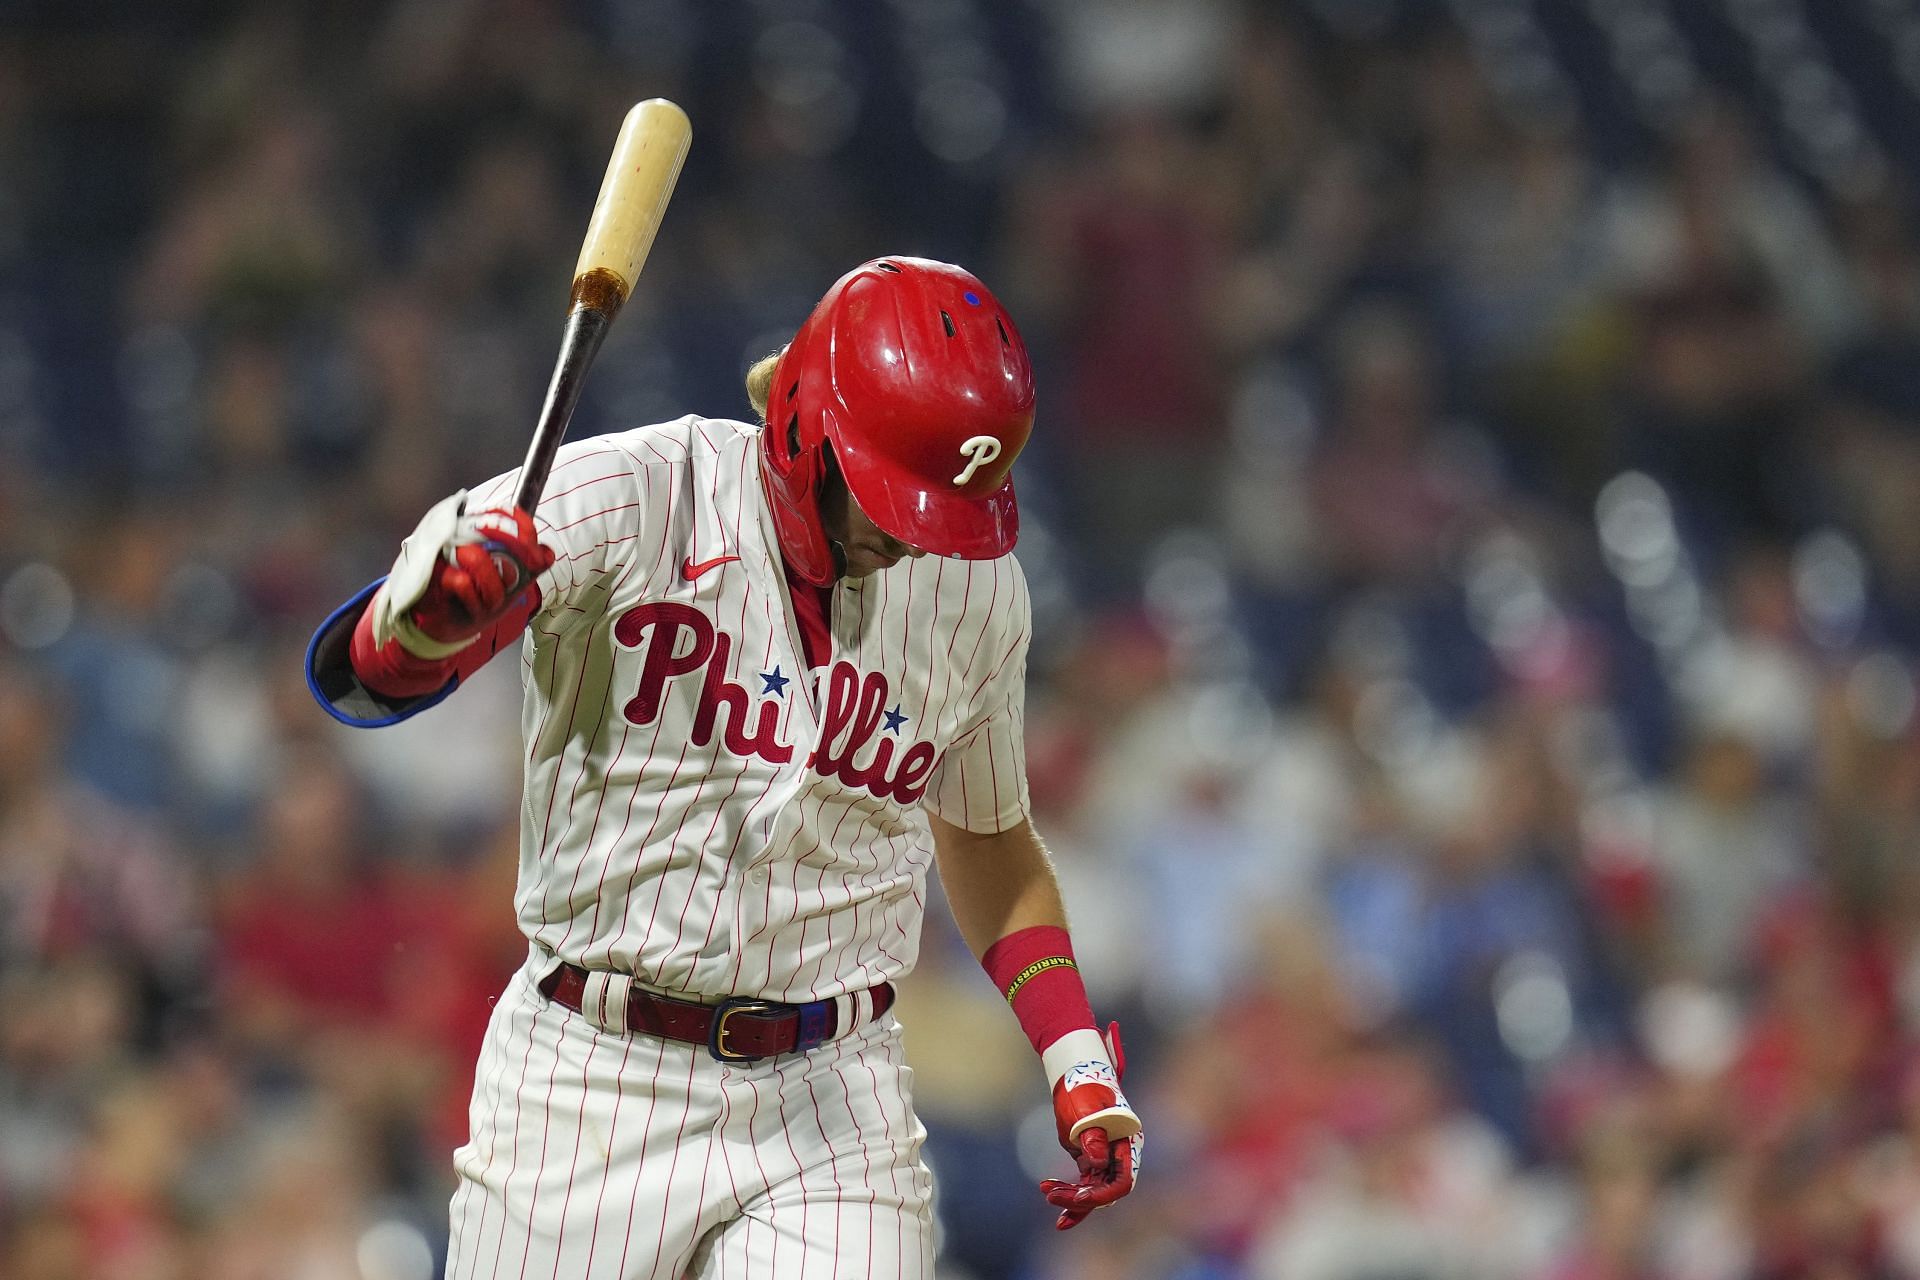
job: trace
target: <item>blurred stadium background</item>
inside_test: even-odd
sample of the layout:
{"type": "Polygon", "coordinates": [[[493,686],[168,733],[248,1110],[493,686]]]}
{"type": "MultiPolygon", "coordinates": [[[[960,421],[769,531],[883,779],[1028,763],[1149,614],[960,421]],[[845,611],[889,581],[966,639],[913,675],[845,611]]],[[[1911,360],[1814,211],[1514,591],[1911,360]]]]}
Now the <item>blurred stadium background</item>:
{"type": "Polygon", "coordinates": [[[1897,0],[292,0],[10,0],[0,8],[0,1266],[7,1280],[426,1280],[444,1248],[445,1202],[486,1003],[523,952],[511,924],[518,698],[508,664],[406,729],[355,735],[309,704],[299,650],[326,609],[377,572],[431,500],[517,462],[551,361],[569,268],[615,125],[631,100],[665,94],[690,109],[696,146],[640,295],[598,364],[576,435],[698,412],[744,415],[739,376],[846,266],[883,251],[971,264],[1011,305],[1040,357],[1042,418],[1019,478],[1039,620],[1028,716],[1036,818],[1058,853],[1099,1007],[1124,1019],[1153,1144],[1140,1193],[1064,1238],[1031,1183],[1060,1167],[1031,1053],[935,906],[904,1008],[952,1277],[1232,1280],[1863,1280],[1920,1275],[1920,750],[1914,664],[1920,637],[1920,5],[1897,0]]]}

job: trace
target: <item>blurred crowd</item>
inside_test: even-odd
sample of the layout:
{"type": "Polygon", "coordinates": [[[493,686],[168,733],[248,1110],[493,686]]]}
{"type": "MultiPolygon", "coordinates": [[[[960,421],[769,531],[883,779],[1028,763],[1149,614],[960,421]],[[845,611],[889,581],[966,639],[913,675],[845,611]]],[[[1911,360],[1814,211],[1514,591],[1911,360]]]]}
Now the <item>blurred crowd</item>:
{"type": "Polygon", "coordinates": [[[1005,298],[1037,353],[1042,411],[1018,484],[1038,621],[1027,716],[1035,821],[1056,852],[1098,1009],[1121,1020],[1151,1144],[1136,1195],[1063,1237],[1031,1184],[1064,1169],[1032,1053],[935,903],[902,1008],[953,1280],[1895,1280],[1920,1270],[1920,244],[1911,165],[1872,114],[1920,109],[1920,14],[1902,2],[1477,0],[601,0],[180,0],[161,7],[23,0],[0,11],[0,1275],[10,1280],[426,1280],[443,1254],[451,1165],[490,999],[525,953],[511,920],[518,776],[515,672],[490,670],[427,718],[369,735],[327,721],[301,681],[304,638],[334,604],[380,571],[427,504],[518,461],[553,353],[574,249],[619,115],[640,96],[674,97],[695,120],[695,148],[642,286],[597,366],[576,435],[681,415],[745,416],[740,380],[842,269],[884,251],[965,261],[1005,298]]]}

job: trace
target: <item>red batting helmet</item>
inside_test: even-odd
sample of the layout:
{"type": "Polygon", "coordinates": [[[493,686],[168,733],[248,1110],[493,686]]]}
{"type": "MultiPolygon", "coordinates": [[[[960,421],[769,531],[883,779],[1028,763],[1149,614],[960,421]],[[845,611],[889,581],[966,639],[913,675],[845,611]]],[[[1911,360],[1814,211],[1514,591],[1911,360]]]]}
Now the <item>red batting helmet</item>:
{"type": "Polygon", "coordinates": [[[773,376],[761,443],[762,473],[781,546],[792,570],[804,580],[826,586],[838,574],[819,509],[829,447],[856,504],[881,530],[912,547],[950,557],[987,560],[1011,551],[1017,536],[1017,510],[1009,470],[1029,437],[1034,411],[1033,381],[1026,347],[1003,307],[977,278],[957,266],[923,259],[895,257],[867,262],[841,278],[818,304],[781,357],[773,376]]]}

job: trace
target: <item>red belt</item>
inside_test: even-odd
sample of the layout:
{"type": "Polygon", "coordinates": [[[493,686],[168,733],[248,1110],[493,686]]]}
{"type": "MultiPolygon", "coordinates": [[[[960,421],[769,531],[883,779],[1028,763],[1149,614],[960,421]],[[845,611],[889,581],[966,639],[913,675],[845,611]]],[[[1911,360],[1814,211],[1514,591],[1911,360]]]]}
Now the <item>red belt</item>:
{"type": "MultiPolygon", "coordinates": [[[[715,1059],[730,1063],[745,1063],[789,1053],[807,1051],[835,1038],[839,1031],[839,1001],[829,999],[799,1004],[735,997],[711,1005],[664,996],[632,986],[626,997],[624,1029],[706,1047],[715,1059]]],[[[538,985],[542,994],[576,1013],[581,1011],[592,974],[564,961],[538,985]]],[[[896,994],[890,984],[880,983],[864,992],[872,1008],[868,1019],[877,1019],[890,1008],[896,994]]]]}

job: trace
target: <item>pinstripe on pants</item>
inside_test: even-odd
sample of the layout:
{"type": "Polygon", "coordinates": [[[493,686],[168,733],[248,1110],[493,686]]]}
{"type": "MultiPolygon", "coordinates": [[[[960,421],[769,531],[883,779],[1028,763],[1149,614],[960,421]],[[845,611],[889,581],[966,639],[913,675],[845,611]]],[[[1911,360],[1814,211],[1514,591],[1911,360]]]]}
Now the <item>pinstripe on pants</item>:
{"type": "Polygon", "coordinates": [[[609,1035],[535,992],[530,962],[511,982],[496,1008],[477,1069],[469,1141],[457,1153],[448,1280],[519,1277],[583,1280],[665,1280],[683,1276],[722,1278],[932,1277],[931,1176],[920,1155],[925,1133],[912,1111],[898,1023],[890,1016],[812,1052],[741,1067],[718,1063],[700,1048],[645,1036],[609,1035]]]}

